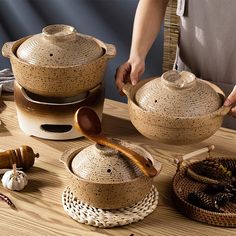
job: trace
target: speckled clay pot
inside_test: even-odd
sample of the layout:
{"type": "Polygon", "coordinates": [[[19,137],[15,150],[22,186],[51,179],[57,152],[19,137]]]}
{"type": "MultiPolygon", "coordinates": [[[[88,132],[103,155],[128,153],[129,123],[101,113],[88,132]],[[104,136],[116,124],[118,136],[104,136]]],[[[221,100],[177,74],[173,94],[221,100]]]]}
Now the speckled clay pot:
{"type": "Polygon", "coordinates": [[[14,90],[14,95],[16,106],[18,122],[20,127],[22,131],[29,135],[38,137],[46,139],[59,140],[65,140],[77,138],[83,136],[77,129],[74,125],[74,115],[77,109],[85,105],[91,107],[96,112],[100,119],[102,118],[103,107],[104,101],[104,87],[101,83],[93,89],[86,92],[82,93],[75,97],[65,98],[67,99],[51,97],[52,98],[36,95],[26,90],[15,81],[14,90]]]}
{"type": "Polygon", "coordinates": [[[10,58],[11,63],[14,75],[19,84],[31,92],[43,96],[66,97],[75,96],[82,92],[93,88],[102,82],[107,63],[109,59],[115,56],[116,52],[115,47],[110,44],[106,44],[99,40],[90,36],[78,33],[73,27],[65,25],[51,25],[44,28],[42,33],[20,39],[14,42],[5,43],[2,49],[3,56],[10,58]]]}
{"type": "Polygon", "coordinates": [[[220,127],[223,120],[223,116],[229,112],[230,108],[223,105],[225,94],[215,85],[210,83],[196,78],[193,74],[186,72],[169,71],[163,74],[162,78],[152,78],[141,81],[135,86],[126,83],[123,89],[128,98],[129,112],[130,118],[133,124],[141,134],[151,139],[164,143],[176,145],[190,144],[199,142],[213,135],[220,127]]]}
{"type": "MultiPolygon", "coordinates": [[[[112,149],[95,144],[84,148],[74,148],[63,153],[61,160],[65,165],[69,178],[68,183],[72,189],[75,196],[80,200],[95,207],[105,209],[116,209],[130,206],[133,204],[138,202],[146,196],[150,192],[153,182],[153,178],[147,177],[127,158],[123,156],[118,152],[112,149]]],[[[138,146],[124,142],[121,144],[134,150],[145,157],[151,160],[159,173],[161,169],[161,164],[156,162],[148,152],[138,146]]]]}

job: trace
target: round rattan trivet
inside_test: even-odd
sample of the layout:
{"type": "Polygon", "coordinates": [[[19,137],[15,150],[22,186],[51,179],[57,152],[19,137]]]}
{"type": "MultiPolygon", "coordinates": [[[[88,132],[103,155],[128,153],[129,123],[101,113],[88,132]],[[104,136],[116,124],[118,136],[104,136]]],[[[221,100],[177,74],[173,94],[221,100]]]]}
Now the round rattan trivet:
{"type": "MultiPolygon", "coordinates": [[[[236,227],[236,203],[231,203],[227,204],[224,209],[226,211],[223,213],[216,212],[205,210],[199,207],[197,207],[187,202],[187,197],[190,192],[197,191],[201,191],[205,188],[206,184],[205,183],[201,183],[186,175],[186,171],[188,167],[197,163],[198,162],[194,162],[183,167],[177,172],[173,179],[172,185],[173,191],[173,196],[175,204],[179,211],[188,217],[198,221],[217,226],[230,227],[236,227]]],[[[219,158],[222,160],[226,160],[231,158],[219,158]]]]}
{"type": "Polygon", "coordinates": [[[129,207],[113,210],[107,210],[96,208],[82,202],[74,197],[73,192],[71,191],[69,186],[67,186],[64,191],[62,195],[62,202],[64,209],[68,215],[78,222],[102,228],[108,228],[130,224],[141,220],[148,215],[154,211],[158,203],[158,193],[157,189],[153,186],[149,194],[141,201],[129,207]]]}

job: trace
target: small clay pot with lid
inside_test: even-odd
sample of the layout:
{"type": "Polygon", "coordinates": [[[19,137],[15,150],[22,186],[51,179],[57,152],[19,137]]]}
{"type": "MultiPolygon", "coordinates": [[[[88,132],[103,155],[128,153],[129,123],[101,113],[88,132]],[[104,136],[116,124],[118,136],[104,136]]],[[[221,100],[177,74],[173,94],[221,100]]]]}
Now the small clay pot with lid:
{"type": "Polygon", "coordinates": [[[128,98],[129,110],[130,118],[135,127],[145,136],[151,139],[164,143],[178,145],[197,143],[211,136],[220,128],[224,116],[229,112],[230,108],[223,106],[225,96],[222,90],[215,85],[197,78],[192,73],[185,71],[180,72],[176,71],[168,71],[159,78],[152,78],[141,81],[135,86],[126,83],[123,89],[128,98]]]}
{"type": "Polygon", "coordinates": [[[93,37],[78,33],[74,27],[67,25],[50,25],[42,29],[42,33],[20,39],[14,42],[5,43],[2,49],[3,56],[10,58],[11,63],[14,75],[18,83],[30,92],[43,96],[52,97],[70,97],[78,95],[82,92],[87,91],[95,87],[102,82],[108,60],[114,57],[116,53],[115,47],[111,44],[107,44],[93,37]]]}
{"type": "MultiPolygon", "coordinates": [[[[110,148],[96,144],[81,148],[75,148],[65,152],[60,159],[65,165],[69,178],[68,182],[75,196],[83,202],[95,207],[103,209],[117,209],[130,206],[135,203],[139,202],[141,200],[150,192],[153,182],[153,178],[144,175],[135,164],[126,157],[122,156],[120,152],[110,148]]],[[[139,146],[119,140],[113,140],[135,151],[151,161],[159,174],[161,168],[161,164],[155,161],[151,154],[139,146]]]]}

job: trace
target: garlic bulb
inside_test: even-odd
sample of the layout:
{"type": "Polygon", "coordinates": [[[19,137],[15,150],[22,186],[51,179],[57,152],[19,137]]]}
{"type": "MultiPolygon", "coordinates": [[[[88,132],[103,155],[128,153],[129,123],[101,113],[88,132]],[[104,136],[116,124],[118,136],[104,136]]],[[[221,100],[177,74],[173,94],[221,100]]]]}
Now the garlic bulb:
{"type": "Polygon", "coordinates": [[[16,166],[13,165],[13,170],[8,171],[3,175],[2,180],[3,187],[4,187],[10,190],[15,190],[19,191],[23,189],[27,185],[28,181],[27,175],[22,171],[16,170],[16,166]]]}

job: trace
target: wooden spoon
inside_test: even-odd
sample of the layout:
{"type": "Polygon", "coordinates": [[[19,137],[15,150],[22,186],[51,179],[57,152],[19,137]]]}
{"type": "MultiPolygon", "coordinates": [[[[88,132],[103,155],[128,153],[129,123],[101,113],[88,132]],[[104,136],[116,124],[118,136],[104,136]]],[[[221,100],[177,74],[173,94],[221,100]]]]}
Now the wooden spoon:
{"type": "Polygon", "coordinates": [[[82,108],[78,109],[74,116],[75,126],[84,136],[93,141],[101,145],[116,149],[122,153],[140,168],[141,171],[146,175],[150,177],[153,177],[157,175],[157,171],[154,167],[151,161],[146,159],[145,158],[134,151],[117,143],[112,142],[112,141],[102,134],[100,118],[97,115],[91,108],[87,107],[80,107],[82,108]]]}

